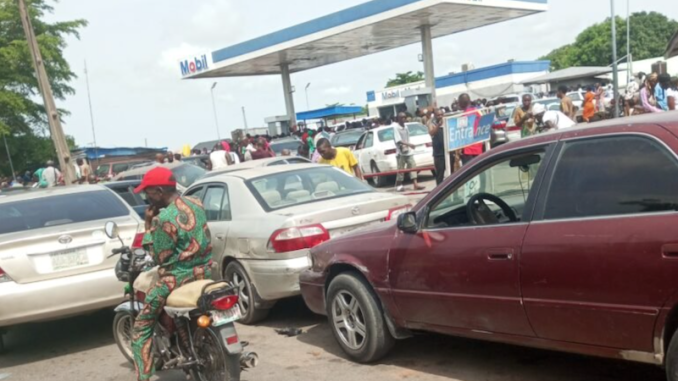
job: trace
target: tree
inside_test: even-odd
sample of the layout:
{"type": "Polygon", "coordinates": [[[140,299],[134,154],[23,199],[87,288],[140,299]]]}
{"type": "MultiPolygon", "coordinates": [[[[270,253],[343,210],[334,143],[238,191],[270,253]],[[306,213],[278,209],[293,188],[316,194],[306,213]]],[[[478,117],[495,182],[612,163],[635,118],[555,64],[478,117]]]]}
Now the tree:
{"type": "MultiPolygon", "coordinates": [[[[48,130],[46,114],[40,95],[33,65],[19,14],[18,6],[16,0],[0,0],[0,74],[0,135],[8,135],[8,143],[19,141],[31,147],[39,147],[49,153],[51,158],[55,156],[54,147],[45,145],[45,134],[48,130]]],[[[61,100],[74,93],[74,89],[67,84],[76,77],[63,55],[67,35],[79,37],[78,29],[87,25],[86,20],[78,20],[49,23],[43,20],[45,14],[53,12],[53,7],[44,0],[27,0],[28,9],[55,98],[61,100]]],[[[8,172],[6,160],[1,160],[0,171],[8,172]]],[[[15,159],[15,170],[23,169],[17,164],[23,161],[15,159]]],[[[59,109],[60,115],[67,115],[67,111],[59,109]]]]}
{"type": "Polygon", "coordinates": [[[417,82],[424,80],[424,73],[420,71],[415,73],[409,71],[405,73],[397,73],[395,79],[389,79],[387,85],[386,83],[386,88],[417,82]]]}
{"type": "MultiPolygon", "coordinates": [[[[557,70],[572,66],[608,66],[612,64],[611,18],[607,18],[604,22],[592,26],[586,29],[578,35],[574,43],[566,45],[552,51],[541,59],[552,60],[552,69],[557,70]]],[[[634,60],[641,60],[656,57],[663,56],[669,40],[678,28],[678,21],[672,20],[657,12],[639,12],[631,15],[631,52],[634,60]]],[[[626,19],[617,16],[616,20],[617,36],[617,46],[620,58],[625,55],[627,40],[627,26],[626,19]]]]}

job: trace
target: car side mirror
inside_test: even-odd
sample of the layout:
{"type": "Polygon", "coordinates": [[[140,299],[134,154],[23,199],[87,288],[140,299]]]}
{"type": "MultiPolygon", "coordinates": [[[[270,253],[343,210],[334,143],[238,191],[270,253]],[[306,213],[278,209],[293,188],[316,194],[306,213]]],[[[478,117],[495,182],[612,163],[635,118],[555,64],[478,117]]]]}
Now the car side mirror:
{"type": "Polygon", "coordinates": [[[418,228],[417,217],[415,212],[410,212],[402,214],[398,217],[398,221],[397,225],[400,230],[405,233],[410,234],[414,234],[418,232],[418,228]]]}
{"type": "Polygon", "coordinates": [[[114,222],[110,221],[105,224],[105,234],[111,239],[119,238],[118,225],[114,222]]]}

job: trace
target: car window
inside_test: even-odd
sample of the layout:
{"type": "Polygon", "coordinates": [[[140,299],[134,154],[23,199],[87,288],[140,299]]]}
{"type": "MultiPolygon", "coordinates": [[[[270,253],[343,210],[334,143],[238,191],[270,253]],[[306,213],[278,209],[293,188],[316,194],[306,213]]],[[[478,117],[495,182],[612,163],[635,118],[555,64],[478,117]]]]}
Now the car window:
{"type": "Polygon", "coordinates": [[[678,163],[673,155],[657,142],[649,138],[634,136],[611,137],[566,143],[560,155],[548,192],[544,215],[544,219],[561,219],[621,215],[670,211],[675,211],[678,205],[678,163]]]}
{"type": "Polygon", "coordinates": [[[426,127],[421,124],[411,124],[407,125],[407,128],[411,137],[428,135],[428,131],[426,127]]]}
{"type": "Polygon", "coordinates": [[[142,199],[136,197],[133,191],[130,187],[115,187],[111,189],[119,195],[128,204],[133,207],[141,205],[145,205],[142,199]]]}
{"type": "Polygon", "coordinates": [[[285,160],[279,160],[267,164],[267,166],[275,166],[286,165],[289,163],[285,160]]]}
{"type": "Polygon", "coordinates": [[[186,192],[185,195],[185,196],[189,197],[193,197],[202,201],[203,195],[204,187],[197,187],[186,192]]]}
{"type": "Polygon", "coordinates": [[[110,167],[111,166],[107,164],[105,165],[99,165],[96,171],[96,175],[100,177],[103,177],[108,175],[110,167]]]}
{"type": "Polygon", "coordinates": [[[221,220],[221,209],[223,201],[225,194],[225,189],[221,186],[211,186],[206,189],[203,205],[207,216],[207,221],[217,221],[221,220]]]}
{"type": "Polygon", "coordinates": [[[363,149],[364,147],[364,142],[367,135],[368,134],[363,134],[359,139],[357,143],[356,144],[356,150],[363,149]]]}
{"type": "Polygon", "coordinates": [[[372,133],[368,133],[365,140],[364,148],[370,148],[373,146],[374,140],[374,134],[372,133]]]}
{"type": "Polygon", "coordinates": [[[103,220],[130,215],[131,213],[127,206],[109,190],[103,190],[52,196],[44,195],[38,198],[0,204],[0,234],[5,234],[23,231],[83,222],[103,220]]]}
{"type": "Polygon", "coordinates": [[[293,158],[288,158],[287,161],[290,164],[301,164],[308,163],[309,161],[302,158],[295,158],[291,157],[293,158]]]}
{"type": "Polygon", "coordinates": [[[120,163],[118,164],[114,164],[112,170],[113,174],[117,174],[125,171],[129,169],[129,164],[125,163],[120,163]]]}
{"type": "MultiPolygon", "coordinates": [[[[534,181],[545,156],[544,150],[522,155],[503,160],[491,166],[453,189],[431,208],[427,221],[427,228],[441,228],[471,225],[466,211],[467,204],[472,196],[483,193],[495,196],[506,202],[520,220],[524,207],[533,188],[534,181]],[[532,164],[524,164],[528,161],[532,164]]],[[[502,209],[489,201],[484,202],[496,216],[502,209]]],[[[506,215],[498,215],[500,223],[508,223],[506,215]]]]}
{"type": "Polygon", "coordinates": [[[394,129],[392,128],[388,128],[378,132],[378,138],[380,142],[382,142],[393,141],[394,137],[394,129]]]}
{"type": "Polygon", "coordinates": [[[332,138],[332,142],[333,146],[346,146],[355,145],[362,135],[362,131],[357,131],[353,132],[348,132],[336,135],[332,138]]]}
{"type": "Polygon", "coordinates": [[[193,184],[197,180],[202,178],[207,172],[205,169],[189,164],[184,164],[171,168],[171,169],[178,183],[184,187],[188,187],[193,184]]]}
{"type": "Polygon", "coordinates": [[[375,192],[372,188],[359,181],[354,177],[339,169],[332,167],[320,167],[318,168],[306,169],[273,174],[250,180],[246,183],[261,205],[267,211],[280,209],[292,206],[355,195],[363,193],[375,192]]]}
{"type": "Polygon", "coordinates": [[[302,142],[298,140],[287,140],[289,141],[276,142],[272,142],[270,145],[271,149],[278,155],[281,155],[282,151],[285,149],[296,152],[298,150],[299,146],[302,142]]]}

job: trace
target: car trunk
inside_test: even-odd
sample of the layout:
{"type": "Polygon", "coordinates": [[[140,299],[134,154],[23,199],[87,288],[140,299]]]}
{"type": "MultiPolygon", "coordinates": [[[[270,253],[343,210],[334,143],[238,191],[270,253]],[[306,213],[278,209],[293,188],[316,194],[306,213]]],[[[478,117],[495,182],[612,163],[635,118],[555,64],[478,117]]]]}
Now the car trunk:
{"type": "MultiPolygon", "coordinates": [[[[108,258],[113,248],[121,247],[119,240],[112,240],[107,237],[103,230],[106,221],[89,221],[79,223],[13,233],[0,240],[0,266],[12,280],[20,284],[35,282],[93,272],[113,268],[118,260],[118,256],[108,258]]],[[[120,236],[126,245],[131,245],[139,228],[139,223],[130,217],[110,219],[118,224],[120,236]]]]}
{"type": "Polygon", "coordinates": [[[390,210],[409,205],[408,200],[404,197],[383,193],[373,192],[302,205],[284,209],[274,213],[287,216],[287,220],[282,228],[297,226],[304,226],[316,224],[321,224],[329,231],[331,239],[361,228],[382,222],[387,218],[390,210]]]}

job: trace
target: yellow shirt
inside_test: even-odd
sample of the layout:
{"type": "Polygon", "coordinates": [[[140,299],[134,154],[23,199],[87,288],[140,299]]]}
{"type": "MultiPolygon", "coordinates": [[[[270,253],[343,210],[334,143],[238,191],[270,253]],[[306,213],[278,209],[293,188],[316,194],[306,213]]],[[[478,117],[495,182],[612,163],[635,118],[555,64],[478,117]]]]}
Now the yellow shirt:
{"type": "Polygon", "coordinates": [[[353,154],[349,149],[341,147],[336,147],[336,154],[335,158],[331,160],[327,160],[321,157],[319,161],[320,164],[327,164],[339,168],[352,175],[354,175],[353,167],[359,164],[358,162],[353,154]]]}

